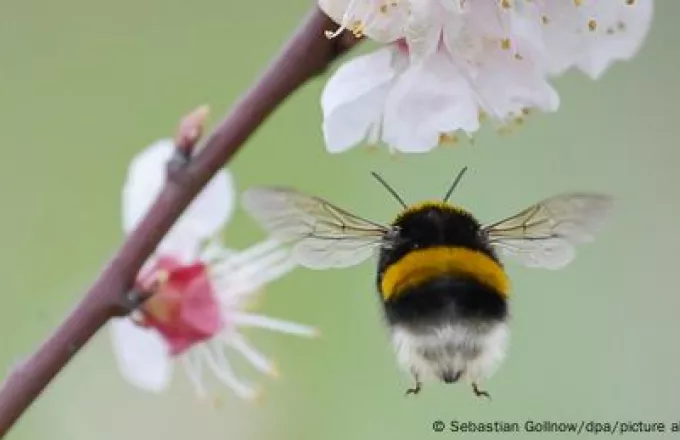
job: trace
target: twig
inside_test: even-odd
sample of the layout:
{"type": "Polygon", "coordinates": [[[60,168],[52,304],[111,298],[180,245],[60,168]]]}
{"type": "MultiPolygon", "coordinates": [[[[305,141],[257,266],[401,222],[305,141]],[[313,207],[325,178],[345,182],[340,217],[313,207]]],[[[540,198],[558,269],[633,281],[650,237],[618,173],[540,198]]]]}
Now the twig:
{"type": "Polygon", "coordinates": [[[83,345],[113,317],[126,310],[126,294],[132,287],[138,271],[176,220],[202,188],[223,165],[228,162],[240,147],[274,109],[307,80],[323,72],[332,61],[356,43],[355,39],[348,34],[328,41],[323,32],[337,27],[322,12],[314,8],[299,29],[253,88],[248,92],[210,136],[204,147],[182,167],[170,173],[168,181],[147,215],[112,258],[77,306],[37,351],[10,374],[0,391],[0,437],[4,436],[18,419],[83,345]]]}

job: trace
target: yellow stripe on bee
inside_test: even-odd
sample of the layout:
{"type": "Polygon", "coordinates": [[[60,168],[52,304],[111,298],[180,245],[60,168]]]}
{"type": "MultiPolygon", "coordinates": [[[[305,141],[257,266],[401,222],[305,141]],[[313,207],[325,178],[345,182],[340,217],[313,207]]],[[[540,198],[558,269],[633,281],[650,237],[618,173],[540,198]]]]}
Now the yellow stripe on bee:
{"type": "Polygon", "coordinates": [[[494,290],[503,296],[508,296],[510,285],[508,277],[502,267],[490,257],[482,252],[460,247],[431,247],[412,251],[387,268],[383,275],[381,286],[381,293],[384,300],[388,300],[398,295],[406,289],[415,287],[442,275],[453,275],[466,276],[494,290]]]}

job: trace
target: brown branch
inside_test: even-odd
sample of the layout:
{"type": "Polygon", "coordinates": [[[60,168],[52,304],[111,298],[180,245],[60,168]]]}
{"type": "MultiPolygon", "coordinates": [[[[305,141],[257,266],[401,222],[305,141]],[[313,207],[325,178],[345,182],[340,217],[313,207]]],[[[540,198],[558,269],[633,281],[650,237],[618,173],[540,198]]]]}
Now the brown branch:
{"type": "Polygon", "coordinates": [[[210,136],[205,145],[185,166],[173,169],[165,186],[147,215],[112,258],[81,301],[65,320],[31,357],[17,367],[8,377],[0,391],[0,437],[4,436],[23,413],[83,345],[114,316],[119,315],[125,306],[127,293],[131,288],[139,269],[152,253],[157,245],[190,202],[217,171],[222,167],[274,109],[307,80],[323,72],[332,61],[357,42],[348,34],[332,40],[325,38],[324,31],[337,27],[318,9],[314,8],[302,25],[252,89],[248,92],[210,136]]]}

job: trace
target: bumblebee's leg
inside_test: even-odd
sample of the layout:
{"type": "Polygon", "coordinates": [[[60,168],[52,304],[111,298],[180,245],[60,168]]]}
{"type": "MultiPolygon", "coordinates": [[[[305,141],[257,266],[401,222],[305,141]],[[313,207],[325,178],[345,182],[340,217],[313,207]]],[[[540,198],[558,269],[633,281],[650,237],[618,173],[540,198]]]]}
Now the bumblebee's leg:
{"type": "Polygon", "coordinates": [[[479,397],[483,396],[489,399],[491,399],[491,397],[489,393],[483,390],[480,390],[478,387],[477,383],[473,382],[472,385],[473,392],[474,392],[477,397],[479,397]]]}
{"type": "Polygon", "coordinates": [[[406,390],[405,395],[416,394],[417,394],[421,391],[422,383],[419,379],[418,375],[417,373],[412,371],[412,375],[414,380],[414,386],[406,390]]]}

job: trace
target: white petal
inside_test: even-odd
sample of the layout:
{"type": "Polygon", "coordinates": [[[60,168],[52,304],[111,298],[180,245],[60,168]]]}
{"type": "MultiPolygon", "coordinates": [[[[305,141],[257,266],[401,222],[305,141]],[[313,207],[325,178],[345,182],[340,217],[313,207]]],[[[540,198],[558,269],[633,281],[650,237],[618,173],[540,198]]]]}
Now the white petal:
{"type": "MultiPolygon", "coordinates": [[[[442,24],[440,20],[446,12],[445,8],[440,8],[438,3],[431,0],[410,0],[410,15],[406,24],[405,31],[405,38],[408,45],[410,56],[413,62],[418,62],[436,51],[442,32],[442,24]]],[[[449,19],[451,14],[446,14],[449,19]]]]}
{"type": "Polygon", "coordinates": [[[404,36],[404,28],[409,17],[410,10],[408,1],[388,2],[383,2],[372,0],[319,0],[319,5],[322,10],[337,23],[351,30],[354,26],[358,26],[361,33],[378,42],[385,43],[392,42],[404,36]]]}
{"type": "Polygon", "coordinates": [[[392,65],[393,52],[391,48],[385,48],[368,55],[358,57],[341,66],[329,80],[324,89],[321,99],[321,104],[324,116],[323,127],[324,137],[328,151],[335,153],[345,151],[365,139],[372,125],[379,121],[390,84],[396,73],[392,65]]]}
{"type": "Polygon", "coordinates": [[[172,366],[166,345],[160,336],[154,331],[138,327],[127,318],[116,318],[111,321],[110,329],[115,357],[122,374],[130,383],[142,389],[155,392],[159,392],[166,389],[171,377],[172,366]]]}
{"type": "Polygon", "coordinates": [[[453,64],[449,62],[445,54],[441,51],[430,56],[421,64],[411,66],[399,79],[389,95],[385,108],[383,139],[389,145],[403,152],[422,152],[430,150],[438,145],[440,134],[463,130],[469,133],[477,130],[479,126],[477,105],[472,91],[467,82],[453,64]]]}
{"type": "Polygon", "coordinates": [[[509,51],[498,48],[488,52],[484,61],[483,66],[477,73],[475,84],[484,110],[501,121],[511,116],[521,114],[522,108],[538,108],[544,111],[556,111],[559,106],[559,97],[557,93],[547,80],[545,73],[542,69],[537,69],[529,56],[520,60],[515,59],[509,51]]]}
{"type": "Polygon", "coordinates": [[[577,66],[592,78],[597,79],[615,61],[629,59],[637,53],[649,29],[652,17],[653,0],[637,0],[629,6],[626,1],[603,1],[589,0],[579,7],[574,7],[573,3],[560,0],[546,0],[543,2],[544,14],[551,20],[543,27],[546,46],[545,56],[548,60],[551,74],[559,74],[571,66],[577,66]]]}
{"type": "Polygon", "coordinates": [[[342,23],[344,16],[352,0],[319,0],[318,4],[321,10],[338,24],[342,23]]]}
{"type": "Polygon", "coordinates": [[[597,30],[587,33],[590,41],[587,52],[577,63],[578,67],[593,79],[599,78],[612,63],[618,60],[629,60],[638,52],[650,27],[653,11],[653,0],[637,0],[632,5],[628,5],[623,2],[612,4],[606,13],[599,15],[593,14],[597,22],[597,30]]]}
{"type": "MultiPolygon", "coordinates": [[[[164,250],[184,249],[192,243],[205,239],[217,233],[225,224],[233,213],[235,201],[234,189],[231,175],[225,170],[220,170],[187,209],[160,245],[164,250]]],[[[159,140],[139,154],[132,160],[123,192],[123,229],[129,233],[136,227],[158,195],[166,179],[166,164],[175,151],[172,140],[159,140]]]]}

